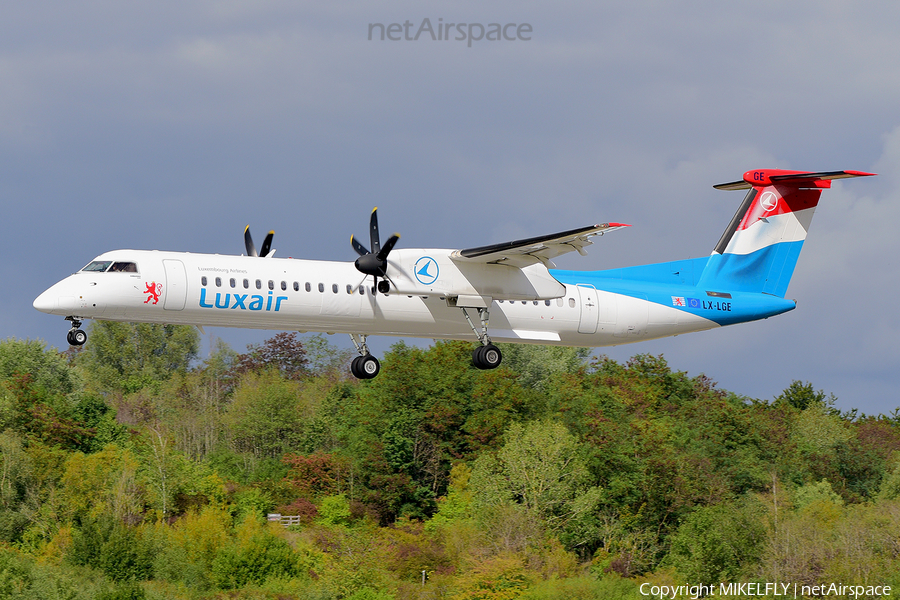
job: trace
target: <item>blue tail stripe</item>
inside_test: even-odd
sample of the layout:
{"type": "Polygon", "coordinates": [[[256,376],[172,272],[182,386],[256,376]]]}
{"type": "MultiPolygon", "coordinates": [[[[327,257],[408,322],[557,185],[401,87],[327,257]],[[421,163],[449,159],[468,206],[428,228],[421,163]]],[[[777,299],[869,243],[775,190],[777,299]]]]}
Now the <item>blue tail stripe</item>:
{"type": "Polygon", "coordinates": [[[763,292],[781,297],[785,295],[803,244],[801,241],[774,244],[747,255],[731,254],[715,254],[709,257],[709,261],[697,285],[707,290],[752,292],[763,292]]]}

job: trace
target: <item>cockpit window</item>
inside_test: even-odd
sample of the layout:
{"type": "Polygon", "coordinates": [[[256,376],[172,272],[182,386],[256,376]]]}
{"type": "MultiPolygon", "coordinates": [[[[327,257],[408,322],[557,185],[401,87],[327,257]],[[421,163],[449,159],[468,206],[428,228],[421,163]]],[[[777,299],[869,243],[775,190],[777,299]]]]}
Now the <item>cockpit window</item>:
{"type": "Polygon", "coordinates": [[[82,271],[103,272],[107,270],[110,265],[111,265],[112,261],[93,261],[83,268],[82,271]]]}
{"type": "Polygon", "coordinates": [[[106,260],[108,261],[93,261],[82,269],[82,271],[95,272],[117,272],[138,273],[138,269],[136,263],[130,262],[115,262],[106,260]]]}
{"type": "Polygon", "coordinates": [[[109,270],[111,272],[120,272],[137,273],[138,271],[136,264],[132,262],[115,262],[109,270]]]}

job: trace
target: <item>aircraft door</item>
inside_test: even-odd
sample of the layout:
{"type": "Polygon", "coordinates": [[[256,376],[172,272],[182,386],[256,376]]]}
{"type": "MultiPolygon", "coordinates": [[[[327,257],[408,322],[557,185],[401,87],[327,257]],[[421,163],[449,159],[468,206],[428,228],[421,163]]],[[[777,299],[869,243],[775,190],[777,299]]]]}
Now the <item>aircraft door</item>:
{"type": "Polygon", "coordinates": [[[186,302],[187,286],[186,272],[183,262],[179,260],[169,259],[163,261],[166,277],[166,281],[164,310],[183,310],[186,302]]]}
{"type": "Polygon", "coordinates": [[[580,317],[578,329],[578,333],[592,334],[596,333],[598,325],[599,313],[599,302],[597,290],[593,286],[578,284],[576,288],[580,305],[580,317]]]}

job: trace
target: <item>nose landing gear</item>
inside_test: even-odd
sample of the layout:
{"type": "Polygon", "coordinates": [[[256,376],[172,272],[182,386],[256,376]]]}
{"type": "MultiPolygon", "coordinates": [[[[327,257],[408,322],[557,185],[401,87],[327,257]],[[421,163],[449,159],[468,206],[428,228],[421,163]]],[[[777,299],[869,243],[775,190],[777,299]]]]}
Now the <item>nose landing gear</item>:
{"type": "Polygon", "coordinates": [[[87,340],[87,334],[80,328],[82,323],[81,320],[75,317],[66,317],[66,320],[72,321],[72,328],[67,333],[66,338],[70,346],[81,346],[85,344],[87,340]]]}

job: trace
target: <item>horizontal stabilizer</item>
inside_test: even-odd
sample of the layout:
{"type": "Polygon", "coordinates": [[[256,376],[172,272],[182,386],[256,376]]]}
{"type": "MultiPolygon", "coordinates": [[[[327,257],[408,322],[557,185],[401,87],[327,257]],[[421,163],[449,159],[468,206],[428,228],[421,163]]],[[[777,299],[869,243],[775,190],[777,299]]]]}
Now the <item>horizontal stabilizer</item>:
{"type": "Polygon", "coordinates": [[[770,169],[766,170],[756,170],[745,172],[743,180],[715,185],[713,187],[720,190],[736,190],[749,189],[755,186],[763,186],[777,184],[795,185],[825,188],[830,187],[830,180],[876,175],[872,173],[851,170],[841,171],[817,172],[792,171],[770,169]]]}

